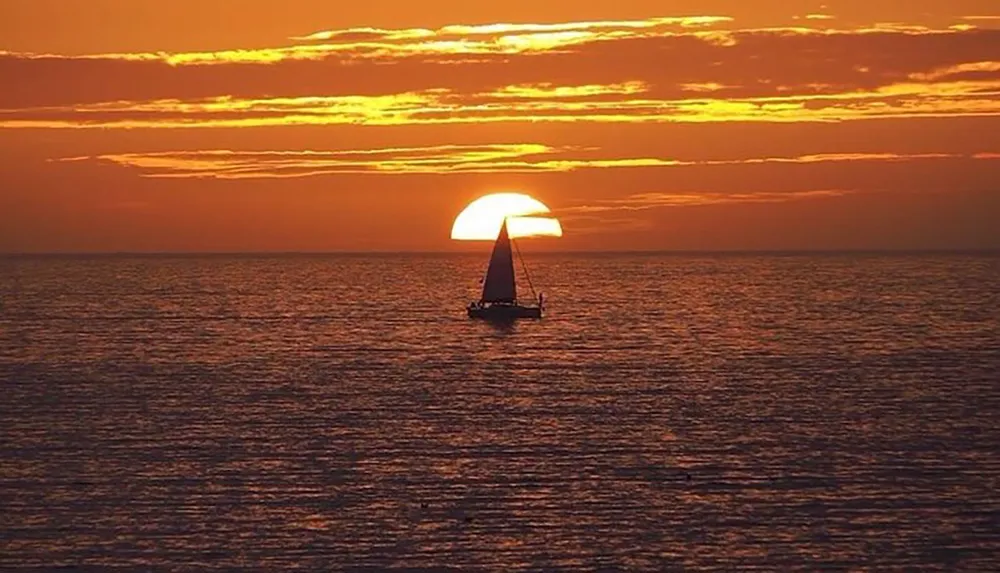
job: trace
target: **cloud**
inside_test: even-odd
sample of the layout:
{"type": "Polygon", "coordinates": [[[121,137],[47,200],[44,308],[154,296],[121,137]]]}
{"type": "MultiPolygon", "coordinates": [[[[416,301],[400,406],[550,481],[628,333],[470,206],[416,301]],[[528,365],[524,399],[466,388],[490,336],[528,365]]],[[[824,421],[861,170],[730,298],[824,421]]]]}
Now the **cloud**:
{"type": "Polygon", "coordinates": [[[662,99],[650,96],[648,85],[638,82],[578,85],[526,84],[506,86],[488,93],[461,94],[442,89],[379,96],[322,96],[252,99],[240,99],[227,96],[198,100],[119,101],[71,106],[53,106],[16,110],[0,110],[0,128],[196,128],[316,125],[406,125],[466,123],[582,122],[601,123],[754,122],[835,122],[878,118],[987,116],[1000,115],[1000,76],[995,62],[950,67],[912,76],[907,81],[871,90],[757,97],[724,97],[722,85],[684,85],[686,98],[662,99]]]}
{"type": "Polygon", "coordinates": [[[353,28],[345,30],[331,30],[318,32],[302,37],[290,38],[296,41],[319,41],[342,40],[353,42],[359,39],[406,40],[432,38],[442,41],[459,41],[469,37],[484,37],[487,42],[502,43],[504,39],[524,35],[551,34],[568,32],[623,31],[633,32],[637,31],[663,29],[674,27],[685,28],[703,27],[732,22],[732,18],[725,16],[689,16],[687,17],[662,17],[639,20],[586,21],[542,24],[530,23],[499,23],[480,25],[448,25],[436,30],[422,29],[412,29],[392,30],[369,28],[353,28]]]}
{"type": "Polygon", "coordinates": [[[564,227],[571,230],[572,236],[594,235],[605,234],[609,235],[614,234],[645,231],[654,227],[652,221],[640,217],[610,216],[604,213],[596,215],[583,215],[571,213],[559,217],[564,227]]]}
{"type": "Polygon", "coordinates": [[[289,39],[300,42],[337,41],[348,43],[354,43],[380,40],[384,41],[397,40],[404,40],[429,37],[435,35],[434,31],[423,29],[400,29],[396,30],[367,27],[343,29],[317,32],[303,37],[294,37],[289,39]]]}
{"type": "Polygon", "coordinates": [[[711,121],[822,122],[895,117],[1000,115],[1000,30],[961,29],[932,30],[924,27],[885,23],[862,29],[792,28],[725,30],[711,28],[728,20],[719,16],[541,24],[455,25],[436,30],[356,28],[321,32],[303,37],[297,45],[270,49],[174,54],[107,54],[75,57],[0,52],[0,76],[9,79],[0,94],[0,128],[154,128],[361,124],[382,125],[519,122],[707,122],[711,121]]]}
{"type": "Polygon", "coordinates": [[[700,193],[679,193],[657,192],[636,194],[620,199],[606,199],[587,204],[563,208],[559,210],[558,215],[590,214],[616,212],[639,211],[669,207],[681,207],[713,205],[731,203],[770,203],[809,199],[840,197],[853,191],[838,190],[817,190],[773,192],[723,193],[706,192],[700,193]]]}
{"type": "Polygon", "coordinates": [[[554,213],[563,223],[566,230],[574,235],[589,234],[605,234],[648,230],[653,222],[639,213],[657,209],[713,206],[731,204],[765,204],[837,198],[852,194],[852,190],[829,189],[798,191],[764,191],[739,193],[693,192],[678,193],[666,192],[651,192],[635,194],[619,199],[604,199],[562,208],[554,213]]]}
{"type": "MultiPolygon", "coordinates": [[[[565,146],[557,147],[536,143],[498,143],[483,145],[448,145],[378,149],[241,151],[231,150],[214,150],[111,154],[64,158],[69,162],[92,161],[109,163],[137,170],[144,177],[239,179],[280,178],[352,174],[391,175],[414,174],[529,173],[562,173],[587,169],[625,169],[774,164],[806,164],[848,162],[894,162],[964,158],[964,155],[940,153],[905,154],[885,153],[837,153],[794,156],[699,160],[685,160],[663,157],[615,157],[598,148],[565,146]]],[[[993,159],[992,152],[980,152],[974,158],[993,159]]],[[[688,200],[677,195],[676,201],[688,200]]]]}
{"type": "Polygon", "coordinates": [[[556,152],[554,148],[538,144],[496,144],[491,145],[449,145],[418,147],[323,151],[304,150],[292,151],[245,151],[217,150],[112,154],[93,157],[73,157],[62,160],[71,162],[93,160],[107,162],[139,170],[146,177],[204,177],[222,179],[277,178],[356,173],[389,174],[438,173],[533,170],[531,158],[556,152]]]}
{"type": "Polygon", "coordinates": [[[855,194],[854,190],[834,189],[793,191],[764,191],[733,193],[706,192],[649,192],[630,195],[623,198],[603,199],[576,204],[558,209],[553,215],[558,216],[568,234],[575,236],[596,234],[600,235],[644,231],[654,227],[653,222],[645,212],[660,209],[702,207],[736,204],[770,204],[833,199],[855,194]]]}

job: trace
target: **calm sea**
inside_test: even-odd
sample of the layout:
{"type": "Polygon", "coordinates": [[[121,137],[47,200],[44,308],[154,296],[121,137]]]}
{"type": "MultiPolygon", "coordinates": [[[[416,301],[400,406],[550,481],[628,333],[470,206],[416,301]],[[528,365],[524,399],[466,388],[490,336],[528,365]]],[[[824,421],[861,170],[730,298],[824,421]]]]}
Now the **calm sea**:
{"type": "Polygon", "coordinates": [[[547,294],[548,315],[507,328],[471,321],[463,314],[486,264],[487,253],[468,255],[125,257],[10,257],[0,261],[0,565],[310,569],[373,568],[729,570],[903,569],[989,571],[1000,562],[1000,267],[998,255],[533,255],[527,260],[535,286],[547,294]]]}

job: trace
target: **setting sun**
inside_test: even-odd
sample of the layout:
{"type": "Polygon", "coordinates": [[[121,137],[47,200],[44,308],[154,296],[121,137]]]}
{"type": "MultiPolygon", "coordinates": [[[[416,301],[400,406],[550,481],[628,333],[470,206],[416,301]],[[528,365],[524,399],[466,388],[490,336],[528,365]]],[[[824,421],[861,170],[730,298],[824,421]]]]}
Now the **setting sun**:
{"type": "Polygon", "coordinates": [[[549,214],[550,210],[545,204],[527,195],[518,193],[498,193],[482,197],[469,204],[455,220],[450,237],[456,240],[492,240],[496,239],[504,218],[508,218],[508,229],[511,237],[546,236],[562,237],[562,229],[558,219],[541,215],[549,214]]]}

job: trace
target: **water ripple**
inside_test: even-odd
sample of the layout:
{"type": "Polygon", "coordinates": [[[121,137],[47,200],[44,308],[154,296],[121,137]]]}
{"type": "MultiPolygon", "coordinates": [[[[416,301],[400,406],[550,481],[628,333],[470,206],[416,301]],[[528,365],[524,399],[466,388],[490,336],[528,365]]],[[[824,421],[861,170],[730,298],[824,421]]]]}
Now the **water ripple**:
{"type": "Polygon", "coordinates": [[[535,283],[543,286],[551,305],[546,319],[502,328],[467,320],[462,313],[483,268],[480,258],[458,256],[126,258],[21,258],[0,260],[0,462],[0,567],[127,566],[138,568],[388,569],[405,567],[516,570],[991,570],[1000,559],[1000,384],[1000,258],[985,256],[560,256],[529,257],[535,283]]]}

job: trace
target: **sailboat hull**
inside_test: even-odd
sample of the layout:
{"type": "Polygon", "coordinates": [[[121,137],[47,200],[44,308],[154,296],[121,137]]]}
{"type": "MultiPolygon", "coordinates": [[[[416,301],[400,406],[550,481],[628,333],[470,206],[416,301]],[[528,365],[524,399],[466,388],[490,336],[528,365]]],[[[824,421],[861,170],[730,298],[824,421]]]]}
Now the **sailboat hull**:
{"type": "Polygon", "coordinates": [[[518,319],[539,319],[542,317],[541,308],[537,307],[529,307],[517,305],[495,305],[497,304],[483,307],[470,307],[467,309],[469,318],[502,321],[518,319]]]}

